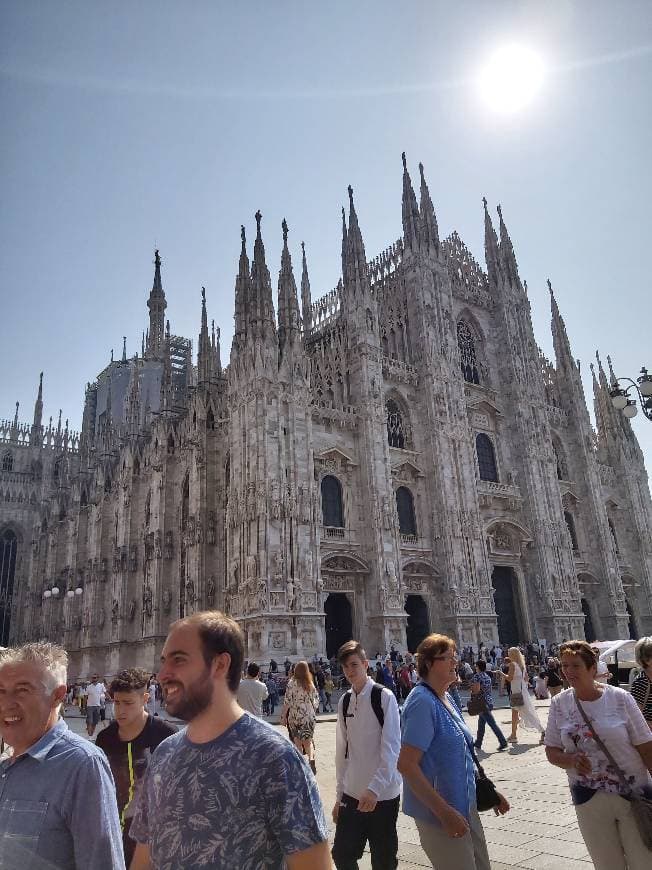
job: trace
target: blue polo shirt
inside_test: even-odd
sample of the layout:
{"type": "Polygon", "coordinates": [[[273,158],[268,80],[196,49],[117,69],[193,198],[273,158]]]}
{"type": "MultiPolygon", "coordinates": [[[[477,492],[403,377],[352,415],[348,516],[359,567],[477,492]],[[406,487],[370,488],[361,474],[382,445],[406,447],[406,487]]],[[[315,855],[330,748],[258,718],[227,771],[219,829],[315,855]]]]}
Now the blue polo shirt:
{"type": "MultiPolygon", "coordinates": [[[[462,718],[457,712],[454,703],[450,700],[453,713],[423,684],[418,684],[410,693],[403,707],[402,716],[402,744],[412,746],[423,752],[419,765],[427,780],[445,801],[468,819],[471,807],[476,804],[474,763],[467,742],[473,739],[462,718]]],[[[403,810],[406,815],[440,826],[440,822],[412,791],[404,777],[403,810]]]]}
{"type": "Polygon", "coordinates": [[[111,870],[124,870],[125,866],[113,777],[106,757],[94,744],[70,731],[65,722],[60,721],[12,763],[12,758],[0,763],[0,870],[111,870]]]}

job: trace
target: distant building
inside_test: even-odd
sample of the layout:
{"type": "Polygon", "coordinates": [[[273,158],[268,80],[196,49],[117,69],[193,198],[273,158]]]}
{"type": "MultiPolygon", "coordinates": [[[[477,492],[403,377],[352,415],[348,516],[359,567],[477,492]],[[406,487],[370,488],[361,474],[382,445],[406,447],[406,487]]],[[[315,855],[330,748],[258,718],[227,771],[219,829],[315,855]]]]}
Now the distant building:
{"type": "Polygon", "coordinates": [[[305,250],[299,289],[295,282],[284,223],[276,315],[258,215],[253,260],[249,261],[244,229],[235,292],[235,332],[228,368],[220,366],[219,331],[209,331],[204,295],[196,367],[188,340],[170,335],[158,252],[141,355],[113,360],[86,390],[81,435],[43,421],[42,381],[31,427],[15,419],[0,428],[0,644],[45,636],[63,642],[72,655],[72,674],[110,673],[135,664],[154,669],[170,621],[195,610],[218,607],[235,617],[245,630],[249,657],[257,661],[329,653],[353,635],[370,650],[413,647],[430,630],[445,631],[463,644],[580,637],[618,638],[652,632],[652,506],[642,454],[628,421],[611,407],[608,379],[600,362],[592,373],[597,432],[591,426],[579,372],[551,287],[555,366],[545,358],[534,341],[528,296],[500,210],[498,235],[485,206],[485,273],[455,232],[442,242],[422,166],[419,203],[404,166],[402,239],[368,262],[350,188],[348,223],[343,212],[342,277],[334,291],[312,303],[305,250]]]}

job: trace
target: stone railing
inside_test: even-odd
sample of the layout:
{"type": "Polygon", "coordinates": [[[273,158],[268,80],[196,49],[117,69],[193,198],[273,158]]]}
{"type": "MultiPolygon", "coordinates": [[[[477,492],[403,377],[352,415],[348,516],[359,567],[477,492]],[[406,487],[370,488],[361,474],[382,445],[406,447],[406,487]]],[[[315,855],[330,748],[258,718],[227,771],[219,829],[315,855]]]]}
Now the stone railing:
{"type": "Polygon", "coordinates": [[[385,355],[382,358],[383,375],[386,377],[394,377],[402,381],[415,384],[418,382],[418,371],[414,366],[385,355]]]}
{"type": "Polygon", "coordinates": [[[32,483],[35,479],[33,474],[29,472],[6,471],[0,470],[0,480],[6,483],[23,484],[32,483]]]}
{"type": "Polygon", "coordinates": [[[511,498],[521,498],[520,488],[516,485],[482,480],[477,480],[477,488],[479,493],[498,497],[511,498]]]}
{"type": "Polygon", "coordinates": [[[346,528],[326,526],[321,526],[321,532],[320,537],[322,542],[330,544],[335,543],[340,543],[350,545],[357,543],[357,536],[354,530],[346,528]]]}

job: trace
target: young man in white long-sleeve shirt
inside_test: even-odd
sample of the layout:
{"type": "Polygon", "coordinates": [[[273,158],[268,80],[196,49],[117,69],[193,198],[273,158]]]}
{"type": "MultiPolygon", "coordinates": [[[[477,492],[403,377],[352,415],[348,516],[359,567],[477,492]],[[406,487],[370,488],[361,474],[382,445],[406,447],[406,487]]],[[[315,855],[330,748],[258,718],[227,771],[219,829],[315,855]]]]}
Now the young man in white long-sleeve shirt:
{"type": "Polygon", "coordinates": [[[351,687],[339,700],[336,739],[336,760],[337,796],[333,811],[336,828],[332,857],[338,870],[356,870],[368,840],[373,870],[396,870],[398,845],[396,826],[400,799],[401,777],[396,768],[401,746],[400,717],[395,695],[388,689],[375,684],[367,675],[368,662],[365,652],[357,641],[352,640],[344,644],[338,652],[338,660],[351,687]],[[372,704],[372,692],[377,693],[372,704]]]}

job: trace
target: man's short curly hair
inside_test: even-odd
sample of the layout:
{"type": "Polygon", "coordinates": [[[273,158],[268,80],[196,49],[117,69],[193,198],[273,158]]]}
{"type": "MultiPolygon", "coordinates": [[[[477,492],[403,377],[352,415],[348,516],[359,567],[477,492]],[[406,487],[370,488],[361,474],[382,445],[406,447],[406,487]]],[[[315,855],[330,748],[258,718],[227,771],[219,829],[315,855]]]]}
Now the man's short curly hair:
{"type": "Polygon", "coordinates": [[[112,680],[109,686],[109,691],[112,696],[116,692],[128,692],[132,691],[143,692],[147,687],[149,682],[150,674],[148,671],[136,668],[126,669],[119,672],[112,680]]]}

